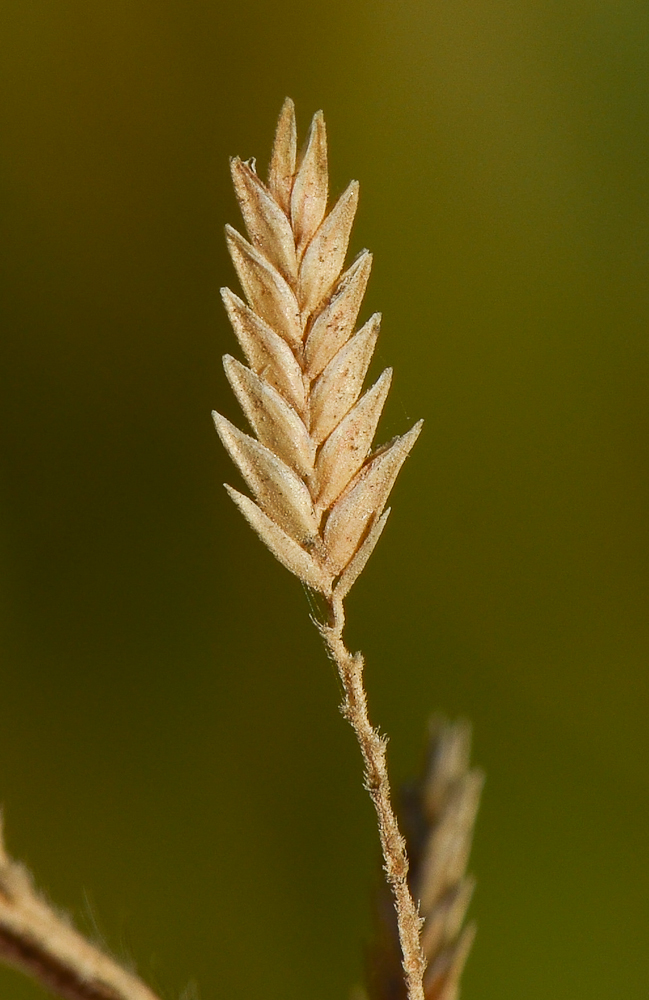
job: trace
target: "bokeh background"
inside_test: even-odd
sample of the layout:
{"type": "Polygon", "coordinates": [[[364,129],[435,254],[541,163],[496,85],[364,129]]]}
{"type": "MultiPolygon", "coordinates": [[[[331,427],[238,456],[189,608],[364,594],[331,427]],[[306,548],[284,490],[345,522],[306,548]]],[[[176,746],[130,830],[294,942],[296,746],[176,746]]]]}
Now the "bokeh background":
{"type": "MultiPolygon", "coordinates": [[[[1,10],[2,256],[0,559],[0,789],[10,850],[27,861],[54,900],[122,957],[130,958],[165,998],[344,999],[361,974],[378,849],[371,810],[360,785],[359,753],[337,711],[338,687],[310,622],[302,589],[263,549],[223,493],[222,481],[238,482],[211,427],[211,407],[239,419],[219,361],[234,345],[217,290],[234,279],[221,228],[239,219],[228,176],[228,155],[256,156],[265,170],[277,113],[286,94],[295,98],[302,135],[317,107],[326,110],[335,194],[354,176],[361,181],[361,204],[351,252],[370,246],[376,262],[363,316],[381,308],[385,320],[374,372],[394,364],[396,381],[379,434],[383,441],[425,416],[426,429],[395,490],[391,524],[349,603],[350,641],[366,651],[373,716],[391,736],[390,765],[397,782],[417,769],[427,717],[435,709],[472,718],[476,759],[488,776],[472,864],[480,882],[472,909],[480,930],[465,978],[465,1000],[645,1000],[648,993],[649,684],[647,462],[649,6],[633,0],[511,2],[224,0],[7,0],[1,10]]],[[[37,1000],[40,989],[3,969],[1,996],[37,1000]]]]}

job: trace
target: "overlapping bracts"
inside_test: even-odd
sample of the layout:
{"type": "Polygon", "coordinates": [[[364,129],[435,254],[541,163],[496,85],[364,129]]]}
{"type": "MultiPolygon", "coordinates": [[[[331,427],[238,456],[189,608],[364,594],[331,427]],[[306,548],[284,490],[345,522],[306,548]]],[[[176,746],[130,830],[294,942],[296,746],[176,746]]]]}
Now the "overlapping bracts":
{"type": "Polygon", "coordinates": [[[217,431],[250,490],[252,499],[227,486],[230,496],[273,554],[309,587],[341,600],[349,591],[370,556],[390,512],[385,507],[395,479],[421,429],[421,421],[407,433],[372,453],[372,442],[391,382],[390,368],[363,394],[362,389],[379,333],[380,314],[374,315],[355,333],[356,322],[371,267],[371,255],[365,250],[342,272],[358,199],[358,184],[353,180],[327,214],[328,186],[326,131],[321,112],[314,116],[304,149],[298,161],[294,107],[287,99],[280,116],[266,185],[257,175],[253,163],[232,159],[232,175],[248,238],[226,226],[227,245],[247,302],[223,288],[224,304],[248,366],[226,354],[225,373],[255,436],[243,433],[217,412],[213,414],[217,431]]]}

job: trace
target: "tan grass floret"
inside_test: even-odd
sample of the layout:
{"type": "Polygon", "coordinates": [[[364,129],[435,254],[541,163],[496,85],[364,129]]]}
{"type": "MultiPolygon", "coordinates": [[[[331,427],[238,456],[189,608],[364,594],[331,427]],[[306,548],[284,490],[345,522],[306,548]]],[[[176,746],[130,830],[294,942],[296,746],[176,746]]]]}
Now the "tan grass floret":
{"type": "Polygon", "coordinates": [[[286,100],[279,121],[266,185],[257,177],[253,162],[231,160],[232,177],[249,239],[227,226],[227,242],[247,303],[225,288],[221,295],[249,368],[227,355],[224,359],[226,375],[256,437],[245,434],[215,412],[216,429],[253,495],[254,500],[227,486],[228,493],[276,558],[309,587],[323,595],[328,608],[328,622],[320,627],[328,651],[338,668],[344,691],[342,710],[357,735],[365,766],[365,782],[377,813],[386,877],[394,897],[406,992],[409,1000],[424,1000],[425,961],[420,938],[422,921],[409,889],[406,848],[392,808],[386,765],[386,741],[368,721],[361,653],[351,654],[343,642],[343,601],[366,564],[390,513],[385,507],[399,470],[421,431],[421,420],[407,433],[372,452],[372,442],[391,381],[389,368],[365,394],[361,392],[379,332],[380,316],[376,314],[354,332],[371,265],[371,255],[364,250],[343,274],[343,268],[358,198],[358,184],[353,180],[327,215],[328,187],[326,134],[322,113],[315,114],[302,156],[298,159],[293,103],[286,100]]]}

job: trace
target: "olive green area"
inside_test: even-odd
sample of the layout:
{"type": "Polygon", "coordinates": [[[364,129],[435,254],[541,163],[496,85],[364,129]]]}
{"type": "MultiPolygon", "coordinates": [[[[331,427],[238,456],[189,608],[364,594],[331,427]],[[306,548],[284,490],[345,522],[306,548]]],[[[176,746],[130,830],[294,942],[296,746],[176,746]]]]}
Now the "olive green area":
{"type": "MultiPolygon", "coordinates": [[[[220,355],[237,351],[218,298],[219,285],[237,285],[224,248],[223,224],[240,223],[228,176],[228,155],[255,156],[265,171],[276,118],[285,95],[295,99],[302,135],[314,110],[323,107],[329,130],[334,194],[356,176],[362,193],[352,252],[370,246],[376,263],[362,317],[380,308],[385,318],[373,372],[393,364],[396,380],[378,436],[385,441],[424,416],[425,429],[394,490],[391,522],[349,602],[350,644],[365,651],[373,719],[391,736],[390,765],[397,782],[418,765],[427,716],[436,709],[474,721],[476,759],[488,775],[471,866],[480,881],[472,910],[480,929],[464,980],[464,1000],[647,1000],[649,793],[648,272],[649,6],[632,0],[613,3],[396,0],[214,3],[177,0],[7,0],[1,14],[2,309],[0,419],[0,790],[10,851],[28,862],[51,897],[169,998],[313,1000],[344,998],[360,978],[379,848],[355,744],[337,710],[339,695],[299,585],[266,552],[225,495],[221,482],[241,485],[210,424],[212,406],[243,425],[220,367],[220,355]]],[[[36,1000],[41,990],[3,969],[0,996],[36,1000]]]]}

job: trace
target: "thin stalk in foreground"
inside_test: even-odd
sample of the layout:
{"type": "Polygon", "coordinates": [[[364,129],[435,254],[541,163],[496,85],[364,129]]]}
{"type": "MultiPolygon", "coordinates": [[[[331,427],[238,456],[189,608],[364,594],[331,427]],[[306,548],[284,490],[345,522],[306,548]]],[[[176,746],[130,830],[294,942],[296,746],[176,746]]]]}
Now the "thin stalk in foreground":
{"type": "Polygon", "coordinates": [[[160,1000],[143,982],[77,932],[66,917],[56,912],[37,891],[26,868],[8,856],[4,848],[0,825],[0,960],[29,975],[48,990],[67,1000],[160,1000]]]}

